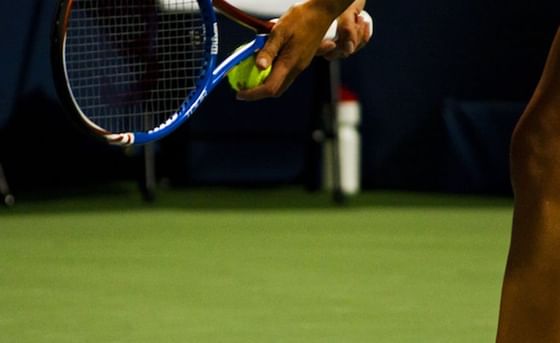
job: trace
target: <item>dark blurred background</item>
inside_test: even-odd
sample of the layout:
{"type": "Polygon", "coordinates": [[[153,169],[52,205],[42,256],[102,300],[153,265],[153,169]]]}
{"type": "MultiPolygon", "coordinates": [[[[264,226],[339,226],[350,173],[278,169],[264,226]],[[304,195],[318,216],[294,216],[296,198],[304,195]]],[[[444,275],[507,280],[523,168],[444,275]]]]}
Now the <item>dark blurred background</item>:
{"type": "MultiPolygon", "coordinates": [[[[359,95],[362,105],[362,183],[364,189],[386,189],[493,194],[510,194],[507,159],[511,131],[538,81],[550,43],[560,21],[560,2],[556,0],[533,1],[523,0],[448,0],[416,1],[408,0],[376,1],[370,0],[367,9],[376,19],[376,36],[369,46],[355,56],[342,62],[342,82],[359,95]]],[[[11,186],[16,193],[43,189],[101,184],[118,180],[138,179],[142,173],[141,151],[110,147],[83,135],[69,124],[57,99],[50,66],[50,39],[57,1],[20,0],[0,2],[0,34],[3,47],[0,61],[2,80],[0,84],[0,158],[11,186]]],[[[158,179],[180,186],[215,185],[247,185],[254,186],[300,184],[312,188],[321,175],[310,144],[311,131],[317,120],[316,94],[322,69],[315,63],[282,98],[253,103],[238,102],[227,85],[222,85],[186,125],[156,146],[158,179]]],[[[244,30],[224,20],[221,27],[241,41],[248,36],[244,30]]]]}

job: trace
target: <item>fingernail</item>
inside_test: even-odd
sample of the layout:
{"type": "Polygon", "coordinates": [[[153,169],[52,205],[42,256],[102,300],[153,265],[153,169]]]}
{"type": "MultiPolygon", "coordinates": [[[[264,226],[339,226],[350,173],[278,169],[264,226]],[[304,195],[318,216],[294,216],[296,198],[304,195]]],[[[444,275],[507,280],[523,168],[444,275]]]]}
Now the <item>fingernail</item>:
{"type": "Polygon", "coordinates": [[[354,43],[352,42],[347,42],[345,46],[345,52],[350,53],[350,54],[354,52],[355,48],[354,43]]]}
{"type": "Polygon", "coordinates": [[[264,69],[268,68],[269,64],[267,59],[263,57],[261,58],[259,58],[257,62],[257,65],[263,69],[264,69]]]}

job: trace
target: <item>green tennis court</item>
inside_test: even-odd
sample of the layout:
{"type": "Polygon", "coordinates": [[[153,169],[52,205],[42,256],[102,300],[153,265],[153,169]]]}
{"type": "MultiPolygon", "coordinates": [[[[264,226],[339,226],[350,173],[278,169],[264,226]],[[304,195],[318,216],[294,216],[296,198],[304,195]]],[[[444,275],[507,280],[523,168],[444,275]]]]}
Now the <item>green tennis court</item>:
{"type": "Polygon", "coordinates": [[[512,207],[510,199],[370,192],[360,195],[343,208],[332,205],[327,194],[309,194],[298,189],[240,190],[209,189],[160,191],[157,202],[151,205],[143,204],[132,187],[121,187],[100,193],[68,195],[47,201],[23,198],[13,210],[0,209],[0,342],[339,342],[492,342],[495,334],[501,281],[507,250],[512,207]]]}

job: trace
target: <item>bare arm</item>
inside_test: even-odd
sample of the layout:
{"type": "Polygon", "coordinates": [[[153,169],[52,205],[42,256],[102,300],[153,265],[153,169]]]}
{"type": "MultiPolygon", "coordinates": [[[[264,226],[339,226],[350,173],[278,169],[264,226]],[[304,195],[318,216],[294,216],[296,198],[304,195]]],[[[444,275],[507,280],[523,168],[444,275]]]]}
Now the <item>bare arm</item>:
{"type": "Polygon", "coordinates": [[[526,109],[516,127],[511,142],[511,169],[512,183],[515,195],[514,212],[510,250],[503,284],[497,342],[501,343],[560,342],[560,298],[558,294],[560,287],[560,128],[560,28],[553,43],[540,81],[526,109]]]}
{"type": "Polygon", "coordinates": [[[369,38],[369,28],[357,15],[363,8],[366,0],[308,0],[308,1],[294,5],[281,17],[273,29],[265,46],[257,55],[257,67],[264,69],[273,64],[272,72],[263,85],[249,90],[245,90],[238,93],[238,98],[245,100],[256,100],[271,97],[276,97],[282,94],[308,65],[316,54],[323,55],[328,58],[339,58],[348,56],[365,44],[369,38]],[[337,43],[328,42],[321,45],[324,36],[331,23],[339,17],[339,34],[340,38],[337,43]]]}

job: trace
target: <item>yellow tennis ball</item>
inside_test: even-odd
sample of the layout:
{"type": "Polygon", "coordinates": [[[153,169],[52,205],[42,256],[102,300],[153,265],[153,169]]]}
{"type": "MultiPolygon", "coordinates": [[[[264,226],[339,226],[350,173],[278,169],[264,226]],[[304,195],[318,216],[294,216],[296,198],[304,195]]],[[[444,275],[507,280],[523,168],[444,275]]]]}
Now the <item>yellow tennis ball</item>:
{"type": "Polygon", "coordinates": [[[264,82],[271,72],[271,66],[270,66],[264,70],[260,70],[256,65],[255,55],[254,55],[244,60],[230,71],[227,76],[231,87],[236,91],[246,89],[250,89],[256,87],[260,85],[264,82]]]}

